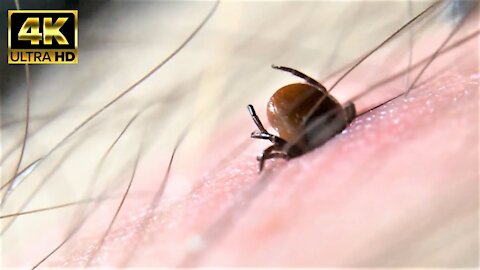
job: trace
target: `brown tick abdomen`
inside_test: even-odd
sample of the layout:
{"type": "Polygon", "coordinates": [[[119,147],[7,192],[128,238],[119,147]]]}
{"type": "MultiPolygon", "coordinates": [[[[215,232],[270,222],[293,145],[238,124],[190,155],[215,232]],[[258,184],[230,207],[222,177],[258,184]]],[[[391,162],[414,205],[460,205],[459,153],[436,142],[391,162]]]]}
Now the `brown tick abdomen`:
{"type": "Polygon", "coordinates": [[[327,93],[319,90],[311,85],[300,83],[285,86],[279,89],[270,99],[267,105],[267,114],[269,121],[274,129],[278,132],[280,137],[290,142],[297,138],[299,147],[306,148],[316,147],[335,135],[346,127],[347,123],[345,112],[337,100],[327,93]],[[324,99],[309,118],[308,114],[321,98],[324,99]],[[314,128],[309,128],[306,132],[305,127],[317,119],[314,128]],[[300,140],[298,140],[300,134],[300,140]]]}

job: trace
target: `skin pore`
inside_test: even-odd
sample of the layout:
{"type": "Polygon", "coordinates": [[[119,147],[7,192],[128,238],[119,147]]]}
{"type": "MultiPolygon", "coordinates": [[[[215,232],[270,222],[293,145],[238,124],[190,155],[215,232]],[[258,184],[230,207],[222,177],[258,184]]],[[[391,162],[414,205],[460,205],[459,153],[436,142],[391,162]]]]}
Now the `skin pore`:
{"type": "MultiPolygon", "coordinates": [[[[345,17],[359,7],[346,8],[340,4],[269,4],[223,3],[203,32],[170,65],[82,131],[22,183],[10,198],[2,213],[15,213],[29,192],[44,179],[50,179],[32,201],[31,209],[99,196],[107,189],[111,197],[95,203],[19,217],[5,234],[4,257],[10,266],[33,266],[64,239],[80,220],[78,213],[88,213],[88,219],[79,231],[42,266],[179,266],[352,266],[356,267],[399,266],[473,267],[478,264],[478,42],[477,35],[435,60],[409,95],[392,101],[360,116],[341,134],[325,145],[301,157],[288,161],[268,161],[264,172],[259,176],[256,156],[270,144],[249,139],[249,135],[255,128],[245,108],[251,101],[269,131],[264,110],[269,96],[278,88],[299,79],[268,69],[271,63],[295,67],[316,78],[329,72],[319,70],[334,51],[324,43],[325,56],[316,48],[327,35],[318,29],[319,14],[339,9],[345,17]],[[108,235],[102,240],[131,178],[139,148],[141,157],[128,195],[108,235]],[[134,115],[138,116],[104,161],[100,158],[134,115]],[[186,135],[179,146],[166,179],[166,173],[172,151],[185,129],[186,135]],[[287,20],[272,28],[269,22],[281,15],[287,20]],[[88,187],[89,179],[101,179],[90,194],[88,187]],[[254,24],[262,35],[244,31],[254,24]],[[262,20],[265,10],[270,10],[268,19],[262,20]],[[241,14],[251,14],[246,20],[241,14]],[[154,199],[160,189],[161,197],[154,199]]],[[[74,67],[52,67],[33,74],[32,118],[57,111],[64,112],[28,141],[25,165],[39,157],[81,120],[123,89],[176,47],[209,11],[211,4],[197,4],[195,12],[188,12],[183,4],[171,7],[184,16],[198,14],[187,22],[180,20],[171,22],[176,30],[158,37],[158,45],[133,50],[115,49],[115,41],[121,38],[121,29],[113,28],[104,46],[113,50],[88,53],[95,43],[95,31],[85,36],[84,63],[74,67]],[[56,85],[71,85],[73,90],[54,92],[42,75],[56,73],[56,85]],[[112,73],[101,80],[91,79],[92,74],[102,74],[112,73]],[[127,63],[134,66],[124,72],[118,67],[127,63]],[[51,98],[62,100],[46,107],[51,98]],[[100,63],[111,56],[116,61],[100,63]]],[[[414,50],[408,49],[407,32],[388,50],[373,57],[338,86],[333,95],[344,102],[380,80],[406,68],[407,53],[411,50],[414,63],[429,56],[453,27],[434,21],[432,31],[416,35],[414,50]]],[[[364,36],[361,25],[342,41],[339,53],[356,46],[350,57],[339,55],[337,68],[343,66],[377,44],[409,18],[404,14],[390,28],[376,31],[370,40],[351,47],[355,35],[364,36]]],[[[364,111],[407,89],[404,75],[357,101],[359,112],[364,111]]],[[[467,22],[451,43],[479,29],[474,17],[467,22]]],[[[143,12],[147,26],[160,16],[141,4],[137,12],[143,12]]],[[[111,6],[111,14],[121,17],[124,7],[111,6]]],[[[333,19],[324,23],[327,30],[341,25],[333,19]]],[[[369,12],[381,7],[365,4],[365,20],[369,12]]],[[[31,120],[32,132],[40,128],[42,123],[31,120]]],[[[331,78],[321,82],[330,87],[335,80],[331,78]]],[[[411,81],[420,68],[410,71],[411,81]]],[[[15,161],[8,161],[5,168],[14,166],[15,161]]],[[[426,6],[415,6],[416,14],[426,6]]],[[[369,22],[373,30],[378,23],[369,22]]],[[[337,43],[332,33],[331,44],[337,43]]],[[[395,10],[404,5],[390,7],[395,10]]]]}

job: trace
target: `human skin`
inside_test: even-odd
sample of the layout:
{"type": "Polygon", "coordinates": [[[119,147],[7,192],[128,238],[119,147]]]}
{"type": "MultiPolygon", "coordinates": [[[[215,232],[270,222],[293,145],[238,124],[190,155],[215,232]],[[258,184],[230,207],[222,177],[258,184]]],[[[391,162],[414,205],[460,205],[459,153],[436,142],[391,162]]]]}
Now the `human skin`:
{"type": "MultiPolygon", "coordinates": [[[[163,179],[168,159],[150,154],[143,162],[156,165],[147,167],[139,177],[147,179],[136,187],[136,192],[145,191],[149,196],[129,196],[115,225],[92,261],[92,265],[169,266],[187,265],[224,266],[349,266],[354,267],[407,266],[476,266],[478,261],[478,51],[476,37],[453,52],[436,60],[434,65],[424,77],[429,79],[405,98],[399,98],[359,117],[341,134],[326,144],[301,157],[288,161],[268,161],[266,170],[259,175],[256,157],[269,143],[247,139],[255,127],[247,112],[220,126],[193,157],[185,157],[189,149],[181,146],[162,199],[151,215],[147,214],[154,193],[163,179]],[[192,160],[201,160],[201,164],[193,166],[192,160]],[[149,221],[144,225],[146,215],[149,221]]],[[[45,265],[81,266],[86,264],[119,202],[114,200],[92,215],[90,221],[68,246],[48,261],[45,265]]],[[[361,72],[352,75],[344,87],[362,89],[367,85],[361,72]]],[[[255,104],[262,120],[267,124],[263,110],[266,101],[255,104]]]]}
{"type": "MultiPolygon", "coordinates": [[[[153,222],[132,265],[153,266],[176,266],[190,253],[202,252],[201,260],[187,261],[187,265],[232,266],[368,266],[432,266],[473,267],[477,264],[478,248],[478,148],[478,130],[475,123],[478,123],[478,77],[475,64],[458,63],[469,67],[458,72],[450,71],[442,74],[404,99],[398,99],[358,118],[339,136],[326,145],[290,162],[278,161],[269,164],[269,170],[259,175],[255,155],[265,147],[264,143],[253,142],[237,156],[199,180],[199,187],[174,204],[153,215],[161,222],[153,222]],[[266,173],[273,174],[264,180],[266,173]]],[[[141,215],[114,232],[115,237],[107,241],[101,265],[121,264],[130,250],[132,242],[119,243],[118,239],[137,226],[144,219],[141,215]]],[[[240,142],[253,127],[248,121],[220,133],[234,142],[240,142]]],[[[81,243],[72,258],[81,262],[87,253],[85,248],[98,240],[96,236],[81,243]]],[[[214,157],[226,155],[228,151],[212,146],[208,153],[214,157]]],[[[172,175],[171,182],[175,182],[176,175],[172,175]]]]}

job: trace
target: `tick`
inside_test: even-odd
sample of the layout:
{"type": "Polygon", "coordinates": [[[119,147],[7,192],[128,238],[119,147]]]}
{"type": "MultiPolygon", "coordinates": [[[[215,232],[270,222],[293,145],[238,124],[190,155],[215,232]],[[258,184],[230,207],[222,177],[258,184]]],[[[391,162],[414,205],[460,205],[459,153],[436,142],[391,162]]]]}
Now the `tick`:
{"type": "Polygon", "coordinates": [[[352,121],[356,115],[355,104],[349,103],[344,107],[332,96],[328,93],[325,87],[316,80],[301,72],[292,68],[272,65],[272,68],[288,72],[305,80],[305,83],[296,83],[287,85],[276,91],[270,99],[267,105],[267,117],[272,127],[278,132],[279,136],[273,135],[266,130],[255,111],[254,107],[250,103],[247,107],[252,118],[259,130],[252,132],[251,137],[257,139],[262,139],[269,140],[273,144],[264,150],[261,155],[257,157],[260,172],[262,171],[265,161],[269,159],[280,158],[288,160],[302,155],[320,146],[345,129],[352,121]]]}

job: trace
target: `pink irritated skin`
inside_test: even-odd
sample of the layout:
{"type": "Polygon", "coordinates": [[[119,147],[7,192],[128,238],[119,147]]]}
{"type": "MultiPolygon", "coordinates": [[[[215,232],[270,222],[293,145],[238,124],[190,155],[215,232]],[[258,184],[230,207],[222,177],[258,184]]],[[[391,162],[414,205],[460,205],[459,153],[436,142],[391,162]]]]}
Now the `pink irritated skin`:
{"type": "MultiPolygon", "coordinates": [[[[152,197],[128,198],[114,229],[92,262],[96,266],[197,266],[289,266],[475,266],[478,262],[478,91],[479,83],[477,38],[437,63],[455,63],[445,72],[440,73],[413,91],[407,98],[399,98],[359,117],[343,132],[323,146],[287,162],[282,160],[268,161],[264,172],[258,175],[258,164],[255,158],[269,143],[247,139],[254,127],[246,111],[244,116],[232,125],[220,129],[210,147],[205,149],[204,160],[209,171],[196,179],[191,191],[176,199],[166,191],[166,198],[150,216],[146,214],[152,197]],[[237,146],[236,155],[228,156],[237,146]],[[149,217],[148,225],[144,225],[145,216],[149,217]],[[231,144],[226,147],[226,137],[231,144]]],[[[94,226],[80,233],[74,241],[44,264],[52,266],[84,266],[106,226],[94,226]]],[[[158,166],[159,170],[154,172],[149,190],[156,190],[164,174],[165,166],[158,166]]],[[[177,165],[170,176],[169,185],[184,181],[181,165],[177,165]]],[[[116,205],[112,203],[111,214],[116,205]]]]}

